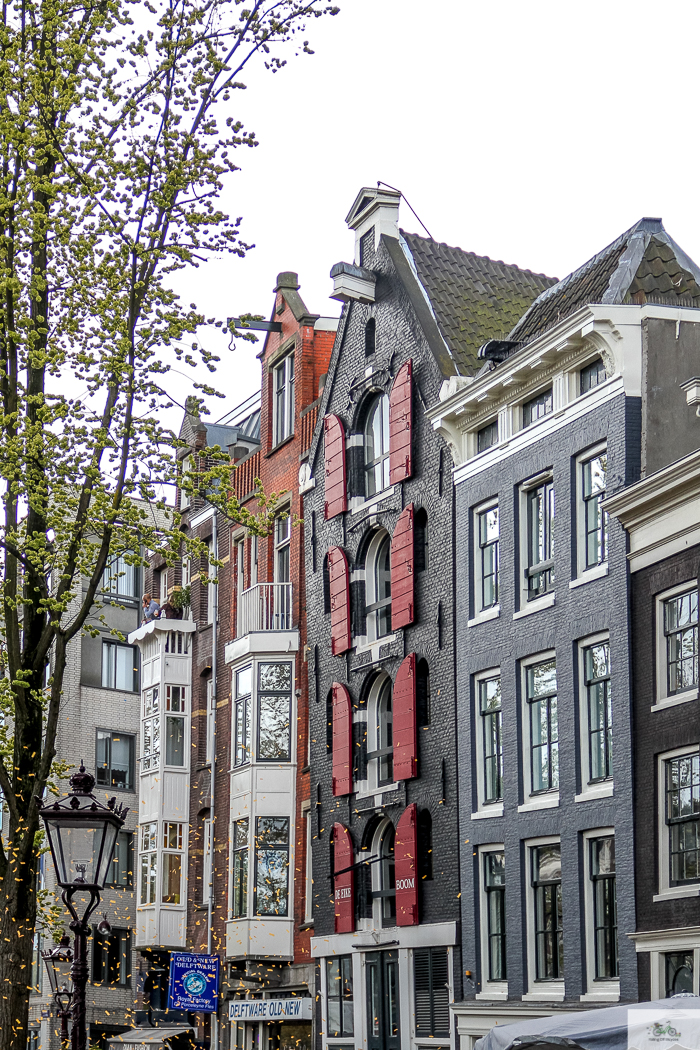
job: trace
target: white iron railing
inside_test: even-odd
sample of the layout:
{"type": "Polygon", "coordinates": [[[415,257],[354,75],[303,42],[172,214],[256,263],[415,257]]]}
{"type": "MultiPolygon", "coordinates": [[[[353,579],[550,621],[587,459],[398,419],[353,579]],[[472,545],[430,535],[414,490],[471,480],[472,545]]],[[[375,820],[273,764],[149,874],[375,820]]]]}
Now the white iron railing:
{"type": "Polygon", "coordinates": [[[238,597],[237,634],[240,637],[254,631],[277,631],[290,630],[292,626],[292,582],[278,583],[258,584],[242,592],[238,597]]]}

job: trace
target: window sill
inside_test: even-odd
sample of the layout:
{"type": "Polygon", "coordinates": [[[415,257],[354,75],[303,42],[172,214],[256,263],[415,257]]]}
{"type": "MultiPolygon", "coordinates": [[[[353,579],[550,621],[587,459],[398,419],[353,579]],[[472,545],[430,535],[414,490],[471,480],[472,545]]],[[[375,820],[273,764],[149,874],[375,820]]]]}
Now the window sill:
{"type": "Polygon", "coordinates": [[[555,605],[556,596],[554,590],[530,602],[524,608],[513,614],[513,620],[517,620],[525,617],[555,605]]]}
{"type": "Polygon", "coordinates": [[[275,445],[265,454],[264,458],[268,458],[281,448],[294,440],[295,434],[293,433],[283,439],[275,445]]]}
{"type": "Polygon", "coordinates": [[[481,992],[476,993],[475,998],[479,1000],[503,1001],[508,999],[508,986],[507,982],[495,982],[492,984],[486,984],[481,992]]]}
{"type": "Polygon", "coordinates": [[[655,712],[680,705],[697,699],[699,694],[698,687],[684,692],[665,697],[660,700],[650,708],[651,712],[655,712]]]}
{"type": "Polygon", "coordinates": [[[536,990],[525,993],[522,997],[522,1002],[546,1002],[563,1001],[565,997],[565,988],[563,982],[554,981],[552,982],[542,982],[542,986],[536,990]]]}
{"type": "Polygon", "coordinates": [[[386,644],[393,642],[397,637],[395,633],[381,637],[373,641],[367,641],[365,636],[355,644],[354,649],[356,655],[361,655],[367,652],[371,652],[376,649],[377,653],[375,660],[379,658],[378,653],[379,648],[386,644]]]}
{"type": "Polygon", "coordinates": [[[607,562],[606,562],[587,570],[583,570],[577,578],[569,583],[569,588],[573,589],[593,581],[604,577],[608,575],[609,571],[607,562]]]}
{"type": "Polygon", "coordinates": [[[525,803],[518,806],[517,811],[523,813],[559,807],[559,792],[534,797],[525,803]]]}
{"type": "Polygon", "coordinates": [[[581,1002],[617,1002],[620,998],[620,982],[615,980],[596,982],[593,986],[593,990],[583,994],[579,997],[581,1002]]]}
{"type": "Polygon", "coordinates": [[[314,920],[310,920],[298,926],[298,929],[300,932],[314,929],[314,920]]]}
{"type": "Polygon", "coordinates": [[[500,605],[496,605],[486,610],[482,610],[472,619],[467,621],[467,627],[473,627],[481,623],[490,621],[499,617],[500,617],[500,605]]]}
{"type": "Polygon", "coordinates": [[[590,786],[581,793],[576,795],[574,799],[575,803],[593,801],[599,799],[612,797],[614,793],[614,784],[611,782],[607,782],[597,785],[590,786]]]}
{"type": "Polygon", "coordinates": [[[394,492],[397,486],[393,485],[379,493],[367,499],[363,499],[360,497],[351,498],[351,502],[350,511],[351,515],[357,514],[382,502],[390,497],[394,492]],[[355,502],[357,500],[360,502],[355,502]]]}
{"type": "Polygon", "coordinates": [[[652,898],[653,902],[661,902],[669,900],[686,898],[700,896],[700,884],[696,883],[691,885],[671,887],[663,890],[652,898]]]}
{"type": "Polygon", "coordinates": [[[503,817],[504,813],[503,802],[488,805],[484,805],[484,807],[471,813],[471,819],[474,820],[503,817]]]}

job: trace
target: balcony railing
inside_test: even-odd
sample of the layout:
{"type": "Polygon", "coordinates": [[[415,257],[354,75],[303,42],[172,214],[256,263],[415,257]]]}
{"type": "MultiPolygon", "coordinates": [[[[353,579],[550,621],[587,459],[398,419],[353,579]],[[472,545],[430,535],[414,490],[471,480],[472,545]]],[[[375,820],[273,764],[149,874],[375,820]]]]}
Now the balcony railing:
{"type": "Polygon", "coordinates": [[[237,634],[240,637],[252,632],[263,631],[281,631],[290,630],[292,626],[292,582],[276,583],[258,584],[242,592],[238,597],[237,634]]]}

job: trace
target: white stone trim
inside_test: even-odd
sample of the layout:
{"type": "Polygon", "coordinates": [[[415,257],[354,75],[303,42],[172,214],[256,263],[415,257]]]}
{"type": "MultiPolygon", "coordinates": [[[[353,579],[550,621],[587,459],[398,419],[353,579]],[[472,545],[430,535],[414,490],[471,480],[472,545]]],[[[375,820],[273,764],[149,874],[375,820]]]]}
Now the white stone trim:
{"type": "MultiPolygon", "coordinates": [[[[698,579],[691,579],[666,590],[654,596],[654,625],[656,660],[655,703],[650,710],[666,706],[674,706],[673,701],[681,702],[685,699],[694,699],[695,697],[686,696],[686,692],[680,694],[668,694],[667,655],[667,646],[664,631],[664,603],[671,598],[698,590],[698,579]]],[[[695,693],[697,697],[697,687],[695,693]]]]}
{"type": "Polygon", "coordinates": [[[665,763],[674,758],[698,753],[700,746],[696,743],[674,749],[657,755],[657,841],[659,884],[658,891],[653,897],[653,902],[691,897],[700,895],[700,883],[690,883],[686,885],[670,886],[669,869],[670,854],[668,826],[665,819],[666,807],[666,788],[665,763]]]}

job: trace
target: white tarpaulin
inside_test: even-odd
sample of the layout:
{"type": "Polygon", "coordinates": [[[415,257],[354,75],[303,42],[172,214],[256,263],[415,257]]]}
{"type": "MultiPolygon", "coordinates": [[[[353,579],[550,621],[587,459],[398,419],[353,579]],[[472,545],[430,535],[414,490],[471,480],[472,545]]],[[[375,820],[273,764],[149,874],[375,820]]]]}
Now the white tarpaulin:
{"type": "Polygon", "coordinates": [[[564,1047],[583,1050],[670,1050],[674,1047],[681,1047],[685,1050],[700,1050],[700,997],[689,995],[680,995],[667,999],[653,1002],[566,1013],[495,1027],[485,1036],[476,1042],[474,1050],[506,1050],[531,1047],[564,1047]]]}

